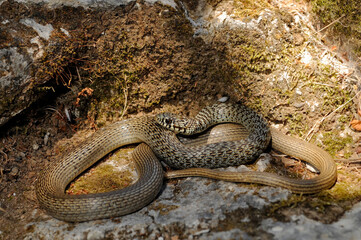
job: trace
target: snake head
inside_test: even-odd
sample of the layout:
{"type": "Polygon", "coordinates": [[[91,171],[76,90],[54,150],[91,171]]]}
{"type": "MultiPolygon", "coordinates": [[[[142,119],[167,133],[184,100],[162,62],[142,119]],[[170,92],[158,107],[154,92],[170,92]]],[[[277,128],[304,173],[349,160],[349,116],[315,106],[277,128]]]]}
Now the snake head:
{"type": "Polygon", "coordinates": [[[175,114],[166,112],[168,113],[163,113],[157,114],[155,118],[158,123],[159,124],[167,129],[172,131],[176,133],[176,134],[180,133],[185,134],[187,131],[187,121],[183,118],[182,118],[175,114]]]}

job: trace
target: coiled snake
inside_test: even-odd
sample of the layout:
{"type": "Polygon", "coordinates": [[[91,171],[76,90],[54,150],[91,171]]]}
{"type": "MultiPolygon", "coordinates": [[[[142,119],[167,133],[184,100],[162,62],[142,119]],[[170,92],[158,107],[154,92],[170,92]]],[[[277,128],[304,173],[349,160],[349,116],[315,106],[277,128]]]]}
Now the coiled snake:
{"type": "Polygon", "coordinates": [[[191,168],[189,169],[172,171],[165,175],[169,178],[188,176],[199,176],[215,178],[227,181],[257,183],[288,188],[297,193],[314,193],[331,187],[335,182],[337,177],[335,165],[330,155],[314,145],[285,135],[274,129],[269,130],[268,125],[262,117],[243,105],[234,105],[221,103],[205,108],[190,122],[185,119],[178,120],[172,115],[166,114],[155,117],[144,117],[124,120],[110,125],[98,131],[72,152],[64,154],[60,161],[50,164],[40,175],[36,183],[36,192],[40,205],[53,217],[66,221],[77,222],[124,215],[140,209],[153,200],[159,192],[163,183],[163,170],[158,158],[167,163],[170,167],[178,169],[191,168]],[[69,182],[108,153],[121,146],[142,142],[147,144],[141,144],[134,150],[133,155],[139,177],[138,181],[127,188],[110,192],[84,195],[65,195],[65,189],[69,182]],[[257,158],[268,146],[272,134],[272,147],[287,154],[309,162],[320,171],[319,175],[313,179],[305,180],[292,179],[275,175],[271,173],[249,172],[235,173],[206,169],[202,167],[213,168],[244,164],[257,158]],[[225,122],[241,123],[248,130],[248,136],[244,139],[239,140],[245,129],[239,126],[219,125],[212,137],[212,132],[199,138],[196,142],[182,143],[172,131],[165,129],[163,125],[179,132],[187,133],[196,123],[204,127],[196,127],[194,131],[202,131],[210,126],[225,122]]]}

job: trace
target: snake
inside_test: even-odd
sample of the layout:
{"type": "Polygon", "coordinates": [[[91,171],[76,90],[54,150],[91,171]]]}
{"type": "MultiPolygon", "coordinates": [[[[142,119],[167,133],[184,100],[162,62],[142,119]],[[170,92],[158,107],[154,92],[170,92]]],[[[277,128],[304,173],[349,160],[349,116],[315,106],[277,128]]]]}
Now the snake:
{"type": "Polygon", "coordinates": [[[173,178],[191,176],[209,177],[226,181],[256,183],[287,188],[296,193],[315,193],[332,187],[337,180],[336,166],[331,156],[326,152],[317,146],[283,134],[277,130],[269,127],[267,121],[260,115],[242,104],[217,103],[202,110],[192,119],[180,118],[172,114],[162,114],[126,119],[109,125],[97,131],[73,151],[65,152],[59,160],[51,163],[40,173],[35,186],[36,193],[40,206],[50,215],[60,220],[71,222],[79,222],[120,216],[132,213],[144,207],[156,198],[162,188],[164,177],[173,178]],[[78,195],[71,195],[65,194],[65,189],[72,180],[110,152],[120,147],[136,143],[142,143],[137,146],[132,155],[139,178],[136,183],[123,189],[102,193],[78,195]],[[269,145],[270,141],[273,148],[280,151],[308,162],[318,169],[320,173],[316,178],[304,180],[292,179],[271,173],[259,172],[246,172],[238,173],[217,171],[215,168],[241,165],[255,160],[269,145]],[[203,135],[197,136],[193,140],[186,141],[175,133],[190,134],[204,131],[215,124],[217,129],[216,134],[209,132],[203,135]],[[174,170],[164,174],[163,168],[159,160],[163,161],[174,170]],[[236,126],[220,123],[236,123],[236,126]],[[244,135],[245,129],[247,133],[245,138],[239,136],[244,135]]]}

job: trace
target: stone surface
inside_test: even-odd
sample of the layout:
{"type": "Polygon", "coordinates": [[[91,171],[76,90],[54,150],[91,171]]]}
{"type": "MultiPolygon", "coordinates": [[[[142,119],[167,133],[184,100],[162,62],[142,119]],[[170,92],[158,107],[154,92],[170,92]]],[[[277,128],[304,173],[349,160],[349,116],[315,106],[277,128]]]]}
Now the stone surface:
{"type": "Polygon", "coordinates": [[[361,203],[358,203],[339,220],[331,224],[323,224],[313,220],[309,219],[303,215],[297,216],[292,216],[291,221],[286,223],[282,222],[278,222],[271,219],[265,219],[262,223],[261,229],[265,230],[273,235],[275,239],[285,240],[290,239],[300,240],[307,239],[348,239],[352,240],[361,239],[361,229],[357,226],[360,226],[361,222],[361,203]]]}
{"type": "Polygon", "coordinates": [[[254,190],[250,188],[237,185],[237,184],[198,178],[188,178],[180,181],[178,184],[167,184],[155,201],[148,206],[133,214],[110,220],[101,220],[83,223],[73,224],[66,223],[53,219],[31,223],[26,227],[33,230],[25,239],[51,238],[68,239],[83,239],[83,236],[91,236],[95,239],[100,239],[107,237],[118,239],[159,239],[159,237],[165,237],[167,239],[172,236],[177,236],[181,239],[191,239],[192,236],[198,238],[217,239],[217,235],[225,239],[228,236],[235,236],[238,238],[241,236],[250,236],[233,226],[227,226],[226,218],[240,211],[244,214],[238,215],[239,221],[247,223],[252,217],[253,211],[263,211],[272,203],[279,202],[287,199],[290,195],[290,191],[278,188],[264,187],[260,189],[258,193],[254,190]],[[231,230],[222,232],[221,228],[231,230]]]}
{"type": "Polygon", "coordinates": [[[38,221],[28,224],[27,229],[31,229],[31,233],[26,234],[25,239],[48,239],[52,238],[59,239],[101,239],[105,238],[116,239],[172,239],[222,239],[278,239],[282,240],[293,239],[297,240],[310,239],[360,239],[361,231],[358,227],[361,223],[361,203],[357,204],[340,219],[332,224],[324,224],[308,218],[303,215],[292,215],[290,222],[281,222],[265,217],[267,208],[271,203],[276,203],[287,199],[290,195],[289,191],[277,188],[263,187],[257,192],[249,187],[243,187],[236,184],[197,178],[188,178],[176,184],[167,184],[157,199],[148,206],[133,214],[110,220],[100,220],[75,224],[66,223],[51,218],[47,220],[38,221]],[[241,230],[249,223],[251,229],[253,227],[254,215],[263,214],[259,218],[259,225],[255,226],[254,235],[249,234],[249,230],[241,230]],[[232,216],[236,217],[239,223],[227,225],[227,219],[232,216]]]}

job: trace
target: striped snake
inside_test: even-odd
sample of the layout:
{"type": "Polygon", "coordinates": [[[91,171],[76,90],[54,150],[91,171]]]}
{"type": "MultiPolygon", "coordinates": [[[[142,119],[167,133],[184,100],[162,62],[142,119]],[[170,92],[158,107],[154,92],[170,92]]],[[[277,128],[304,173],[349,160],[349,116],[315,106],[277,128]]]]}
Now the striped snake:
{"type": "Polygon", "coordinates": [[[52,216],[64,221],[77,222],[119,216],[131,213],[140,209],[152,201],[161,190],[164,174],[159,158],[172,168],[185,170],[177,170],[168,172],[165,177],[172,178],[187,176],[198,176],[215,178],[227,181],[257,183],[288,188],[297,193],[314,193],[331,187],[336,181],[336,168],[332,158],[326,152],[312,144],[287,136],[274,129],[269,130],[267,123],[261,116],[244,106],[221,103],[205,108],[192,120],[177,118],[171,114],[162,114],[155,117],[145,117],[129,119],[114,123],[98,131],[73,151],[63,155],[59,161],[53,163],[42,171],[36,183],[36,192],[40,205],[52,216]],[[126,188],[110,192],[84,195],[65,195],[65,188],[73,179],[108,153],[122,146],[142,142],[147,144],[141,144],[132,152],[139,178],[136,183],[126,188]],[[207,168],[213,168],[240,165],[254,160],[267,148],[272,134],[272,147],[287,154],[304,160],[310,163],[321,172],[319,176],[308,180],[291,179],[270,173],[250,172],[235,173],[229,172],[221,172],[207,168]],[[223,124],[217,126],[213,130],[194,139],[186,141],[178,138],[174,132],[165,128],[165,126],[177,132],[193,135],[192,131],[203,131],[209,127],[224,122],[240,123],[243,127],[223,124]],[[247,128],[247,135],[245,139],[240,138],[244,133],[247,128]]]}

